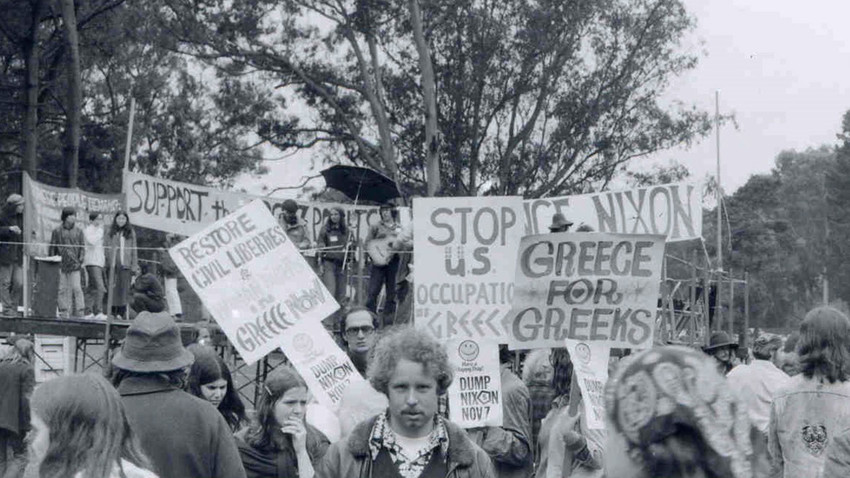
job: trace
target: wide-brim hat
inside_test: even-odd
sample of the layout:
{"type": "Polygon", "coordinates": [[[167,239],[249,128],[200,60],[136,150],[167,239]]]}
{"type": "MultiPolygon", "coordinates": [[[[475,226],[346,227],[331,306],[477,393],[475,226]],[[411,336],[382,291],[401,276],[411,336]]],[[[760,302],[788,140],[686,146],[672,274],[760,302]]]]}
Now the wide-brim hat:
{"type": "Polygon", "coordinates": [[[549,227],[550,230],[558,229],[567,226],[572,226],[574,223],[570,221],[561,213],[555,213],[553,216],[552,223],[549,227]]]}
{"type": "Polygon", "coordinates": [[[183,347],[180,330],[173,318],[166,312],[154,313],[143,311],[135,319],[128,329],[123,345],[112,360],[112,364],[117,368],[129,371],[147,373],[179,370],[192,364],[195,357],[183,347]]]}
{"type": "Polygon", "coordinates": [[[702,348],[706,352],[726,347],[733,348],[738,348],[738,343],[732,340],[732,338],[726,332],[722,331],[712,333],[710,337],[709,346],[702,348]]]}

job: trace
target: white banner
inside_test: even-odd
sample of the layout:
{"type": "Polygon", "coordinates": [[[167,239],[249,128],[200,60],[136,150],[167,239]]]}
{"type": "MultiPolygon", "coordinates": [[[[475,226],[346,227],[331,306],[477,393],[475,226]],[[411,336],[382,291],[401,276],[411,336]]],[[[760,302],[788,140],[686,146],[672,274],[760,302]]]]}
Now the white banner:
{"type": "Polygon", "coordinates": [[[365,381],[356,369],[348,356],[336,343],[321,323],[313,321],[301,321],[289,329],[281,338],[281,349],[304,379],[313,395],[320,404],[332,410],[337,410],[344,392],[351,384],[365,381]]]}
{"type": "Polygon", "coordinates": [[[464,428],[471,428],[489,426],[502,427],[503,420],[500,366],[497,342],[487,339],[471,339],[455,338],[448,341],[447,348],[449,359],[455,370],[454,380],[448,390],[450,421],[464,428]]]}
{"type": "Polygon", "coordinates": [[[255,201],[208,226],[169,250],[171,256],[181,271],[247,364],[252,364],[280,345],[281,335],[301,320],[321,321],[340,307],[293,244],[262,201],[255,201]]]}
{"type": "Polygon", "coordinates": [[[610,352],[610,346],[604,342],[579,341],[566,338],[565,343],[574,367],[574,372],[581,391],[585,416],[589,429],[605,429],[605,414],[604,391],[608,378],[608,368],[610,352]]]}
{"type": "Polygon", "coordinates": [[[416,198],[414,202],[415,326],[426,328],[438,338],[462,337],[469,338],[492,338],[501,343],[507,343],[506,325],[512,298],[516,252],[524,232],[522,222],[522,199],[518,197],[450,197],[444,198],[416,198]]]}

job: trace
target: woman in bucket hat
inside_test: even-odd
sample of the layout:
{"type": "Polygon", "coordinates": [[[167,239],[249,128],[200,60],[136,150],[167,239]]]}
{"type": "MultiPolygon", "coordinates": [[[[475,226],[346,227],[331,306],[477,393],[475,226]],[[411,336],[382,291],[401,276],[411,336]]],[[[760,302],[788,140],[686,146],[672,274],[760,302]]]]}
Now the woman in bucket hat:
{"type": "Polygon", "coordinates": [[[717,363],[718,371],[725,376],[732,370],[736,364],[735,352],[738,348],[738,344],[732,340],[726,332],[720,331],[712,333],[708,346],[703,348],[704,352],[714,358],[717,363]]]}
{"type": "Polygon", "coordinates": [[[183,391],[187,370],[194,360],[193,355],[183,347],[178,326],[167,312],[152,313],[146,311],[139,314],[129,328],[124,343],[112,361],[115,372],[113,380],[119,391],[132,428],[140,440],[144,451],[151,460],[155,470],[161,478],[245,478],[245,473],[230,428],[219,412],[208,402],[183,391]]]}

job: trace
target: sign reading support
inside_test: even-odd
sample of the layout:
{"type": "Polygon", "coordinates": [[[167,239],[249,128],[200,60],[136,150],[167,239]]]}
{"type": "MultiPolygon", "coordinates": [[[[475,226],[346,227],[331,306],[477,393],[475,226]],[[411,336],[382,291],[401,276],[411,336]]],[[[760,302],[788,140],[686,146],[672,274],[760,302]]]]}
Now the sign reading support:
{"type": "Polygon", "coordinates": [[[604,342],[610,347],[633,348],[648,348],[652,346],[665,243],[663,236],[632,235],[589,233],[555,233],[523,237],[517,260],[515,290],[510,325],[510,348],[518,349],[561,347],[566,339],[604,342]]]}
{"type": "Polygon", "coordinates": [[[416,269],[415,290],[415,322],[417,327],[424,327],[438,338],[462,337],[467,338],[491,338],[500,343],[507,343],[506,322],[512,299],[515,262],[514,258],[524,231],[521,221],[522,201],[520,197],[454,197],[450,198],[415,198],[414,203],[414,259],[416,269]]]}
{"type": "Polygon", "coordinates": [[[223,218],[170,249],[172,258],[246,363],[252,364],[280,345],[281,337],[299,321],[320,321],[337,310],[339,306],[287,236],[263,202],[255,201],[223,218]]]}
{"type": "Polygon", "coordinates": [[[447,348],[449,359],[455,370],[454,380],[448,390],[450,420],[464,428],[491,426],[501,427],[503,422],[501,380],[498,347],[498,342],[486,339],[471,339],[455,338],[448,341],[447,348]]]}
{"type": "Polygon", "coordinates": [[[574,367],[574,372],[581,391],[585,416],[589,429],[605,429],[605,414],[604,391],[608,378],[608,369],[610,350],[610,346],[603,342],[579,341],[566,339],[565,343],[574,367]]]}

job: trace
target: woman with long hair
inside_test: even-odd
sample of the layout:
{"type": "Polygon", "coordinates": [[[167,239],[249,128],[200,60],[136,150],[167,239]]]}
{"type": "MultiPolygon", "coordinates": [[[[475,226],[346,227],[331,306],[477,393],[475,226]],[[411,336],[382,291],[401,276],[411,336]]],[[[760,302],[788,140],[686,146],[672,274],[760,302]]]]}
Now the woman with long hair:
{"type": "Polygon", "coordinates": [[[306,410],[309,399],[309,393],[305,382],[295,370],[287,366],[281,366],[270,374],[263,385],[254,423],[245,434],[237,434],[237,443],[246,473],[248,478],[274,478],[282,476],[297,476],[301,478],[311,478],[315,476],[314,468],[325,454],[329,445],[328,439],[318,430],[305,422],[306,410]]]}
{"type": "Polygon", "coordinates": [[[122,316],[126,314],[130,295],[133,276],[139,274],[136,233],[130,222],[128,214],[124,210],[115,214],[105,243],[107,271],[114,267],[114,281],[112,303],[112,314],[122,316]]]}
{"type": "Polygon", "coordinates": [[[341,208],[337,207],[331,210],[327,219],[322,227],[318,237],[318,245],[320,249],[320,275],[324,284],[338,303],[343,304],[343,299],[346,295],[346,281],[343,265],[345,260],[351,260],[353,256],[350,250],[346,259],[346,247],[349,245],[349,230],[346,223],[345,211],[341,208]]]}
{"type": "Polygon", "coordinates": [[[30,441],[30,461],[28,465],[41,478],[155,478],[155,474],[149,470],[150,466],[131,430],[118,393],[104,378],[93,374],[84,374],[57,377],[37,387],[32,396],[32,429],[30,441]]]}
{"type": "Polygon", "coordinates": [[[647,350],[624,359],[606,385],[605,393],[607,442],[605,446],[604,467],[607,476],[622,478],[751,478],[753,473],[753,438],[757,432],[750,424],[747,407],[729,387],[713,361],[699,351],[679,346],[666,346],[647,350]]]}
{"type": "Polygon", "coordinates": [[[247,422],[247,418],[244,405],[233,385],[232,376],[224,360],[210,347],[195,344],[186,348],[194,355],[195,359],[191,367],[187,383],[188,392],[209,402],[217,408],[228,424],[231,430],[236,434],[247,422]]]}

